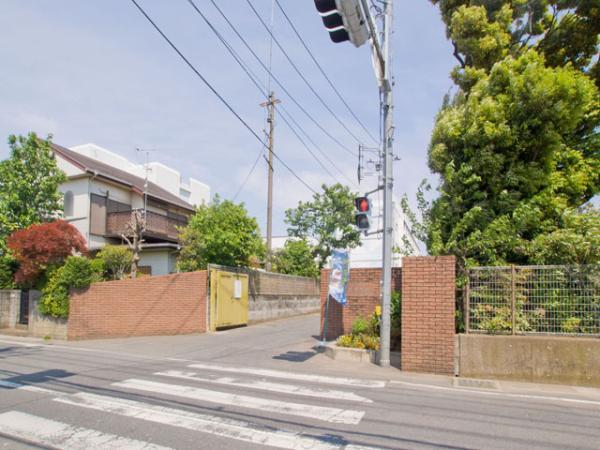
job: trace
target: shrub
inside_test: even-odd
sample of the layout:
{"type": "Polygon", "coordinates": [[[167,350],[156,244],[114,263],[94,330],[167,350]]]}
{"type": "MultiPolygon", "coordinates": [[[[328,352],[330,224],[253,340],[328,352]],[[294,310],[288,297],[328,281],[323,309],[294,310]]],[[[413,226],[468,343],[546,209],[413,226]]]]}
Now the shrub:
{"type": "Polygon", "coordinates": [[[54,270],[49,274],[47,284],[43,289],[39,309],[41,313],[56,317],[67,318],[69,313],[69,290],[73,288],[81,288],[89,286],[92,282],[96,281],[100,278],[99,274],[94,272],[91,260],[84,257],[74,256],[68,257],[64,265],[54,270]]]}
{"type": "Polygon", "coordinates": [[[17,269],[17,264],[15,260],[9,256],[0,256],[0,289],[12,289],[15,287],[14,282],[14,273],[17,269]]]}
{"type": "Polygon", "coordinates": [[[106,279],[116,280],[120,280],[124,278],[126,274],[130,271],[133,260],[133,252],[128,248],[124,246],[106,245],[96,256],[97,263],[96,264],[103,267],[103,271],[106,279]]]}
{"type": "Polygon", "coordinates": [[[364,334],[368,332],[370,327],[369,322],[365,319],[361,317],[359,317],[353,322],[352,327],[352,335],[355,336],[362,334],[364,334]]]}

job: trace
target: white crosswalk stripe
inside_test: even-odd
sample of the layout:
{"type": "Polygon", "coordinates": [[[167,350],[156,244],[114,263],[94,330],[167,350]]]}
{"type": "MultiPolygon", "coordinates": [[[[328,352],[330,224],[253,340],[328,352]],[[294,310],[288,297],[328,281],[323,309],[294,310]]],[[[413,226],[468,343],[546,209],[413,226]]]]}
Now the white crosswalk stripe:
{"type": "Polygon", "coordinates": [[[119,399],[84,393],[79,393],[71,396],[56,398],[55,400],[62,403],[83,407],[123,416],[145,420],[191,430],[213,434],[219,436],[262,445],[288,449],[301,449],[324,450],[344,448],[334,443],[305,436],[300,433],[268,429],[243,421],[229,419],[203,414],[196,413],[129,400],[119,399]]]}
{"type": "Polygon", "coordinates": [[[262,398],[216,391],[201,388],[150,381],[139,379],[130,379],[122,382],[113,383],[114,386],[176,396],[232,406],[282,414],[306,417],[334,423],[351,424],[358,424],[364,415],[364,411],[348,410],[330,407],[325,407],[267,399],[262,398]]]}
{"type": "Polygon", "coordinates": [[[251,368],[245,367],[233,367],[210,364],[202,363],[193,363],[187,367],[212,371],[226,372],[240,374],[246,374],[274,378],[282,378],[288,380],[304,381],[317,383],[341,385],[346,387],[379,388],[385,387],[386,381],[357,379],[353,378],[323,376],[275,370],[251,368]]]}
{"type": "Polygon", "coordinates": [[[228,386],[254,389],[303,396],[330,399],[361,402],[364,403],[372,403],[372,400],[355,394],[351,392],[316,388],[310,388],[288,384],[276,383],[260,380],[254,380],[246,381],[238,378],[228,377],[211,378],[199,377],[197,373],[193,372],[173,371],[158,372],[154,375],[183,379],[228,386]]]}
{"type": "Polygon", "coordinates": [[[40,445],[71,450],[112,450],[117,449],[140,450],[169,450],[169,448],[134,439],[130,439],[107,433],[85,428],[73,426],[65,423],[17,411],[11,411],[0,414],[0,434],[28,441],[40,445]]]}
{"type": "MultiPolygon", "coordinates": [[[[140,391],[196,401],[199,407],[209,403],[231,407],[236,414],[245,409],[308,418],[327,423],[358,425],[365,415],[365,411],[332,406],[335,401],[354,402],[358,405],[373,404],[372,400],[350,391],[319,386],[319,383],[341,385],[353,388],[380,388],[386,384],[381,381],[293,373],[283,371],[194,363],[187,366],[203,370],[196,372],[166,370],[152,374],[155,379],[141,378],[126,379],[112,384],[130,395],[140,391]],[[307,403],[260,397],[260,392],[273,395],[273,393],[302,397],[307,403]],[[231,389],[234,393],[211,389],[216,385],[231,389]],[[219,372],[236,372],[237,376],[220,376],[219,372]],[[172,383],[173,379],[186,380],[188,385],[172,383]],[[298,385],[276,379],[298,380],[298,385]],[[158,381],[155,377],[167,377],[169,382],[158,381]],[[250,388],[257,394],[246,395],[250,388]],[[319,399],[322,405],[312,403],[319,399]]],[[[211,413],[188,411],[131,399],[121,398],[120,394],[102,395],[85,392],[66,393],[42,387],[0,380],[0,389],[16,389],[48,396],[55,402],[75,408],[82,408],[133,420],[140,420],[267,447],[322,450],[330,449],[361,450],[377,448],[348,444],[339,436],[310,434],[224,417],[211,413]]],[[[148,449],[163,448],[150,443],[106,433],[16,411],[0,414],[0,433],[37,443],[67,449],[94,449],[115,448],[148,449]]]]}

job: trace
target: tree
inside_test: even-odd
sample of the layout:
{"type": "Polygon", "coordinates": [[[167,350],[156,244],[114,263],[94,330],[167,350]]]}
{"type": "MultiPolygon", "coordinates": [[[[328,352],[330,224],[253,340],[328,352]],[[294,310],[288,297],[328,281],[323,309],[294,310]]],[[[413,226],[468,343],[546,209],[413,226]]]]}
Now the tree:
{"type": "Polygon", "coordinates": [[[299,240],[287,240],[283,249],[276,251],[273,257],[273,263],[274,271],[279,273],[309,277],[319,277],[319,271],[313,255],[311,247],[306,240],[301,239],[299,240]]]}
{"type": "Polygon", "coordinates": [[[135,279],[137,276],[137,271],[139,263],[141,250],[142,250],[142,243],[144,242],[143,235],[146,225],[145,218],[142,211],[138,209],[131,211],[131,216],[125,228],[125,232],[121,234],[121,238],[126,242],[129,249],[132,253],[130,268],[130,277],[135,279]]]}
{"type": "Polygon", "coordinates": [[[18,229],[25,228],[33,224],[55,220],[62,212],[62,195],[57,188],[66,180],[66,176],[58,167],[51,149],[50,136],[47,140],[39,139],[34,133],[30,133],[27,137],[11,135],[8,140],[11,154],[9,158],[0,162],[0,240],[4,240],[9,234],[18,229]]]}
{"type": "Polygon", "coordinates": [[[451,74],[459,89],[454,98],[446,100],[436,119],[429,150],[429,168],[441,177],[438,197],[423,217],[427,228],[425,239],[430,254],[456,254],[460,265],[481,264],[529,263],[538,260],[539,244],[548,241],[542,236],[550,236],[567,226],[566,212],[575,211],[598,193],[600,182],[599,135],[600,107],[598,90],[594,83],[597,64],[593,59],[596,50],[600,10],[589,1],[572,2],[543,0],[478,2],[463,0],[434,0],[439,6],[459,64],[451,74]],[[594,44],[581,34],[592,33],[594,44]]]}
{"type": "Polygon", "coordinates": [[[8,247],[14,256],[19,265],[15,275],[15,282],[20,285],[33,286],[45,272],[59,266],[70,256],[76,253],[85,254],[87,250],[85,239],[74,226],[62,220],[57,220],[53,222],[32,225],[24,229],[13,232],[7,240],[8,247]]]}
{"type": "Polygon", "coordinates": [[[128,248],[124,246],[110,245],[106,245],[100,250],[95,258],[102,261],[103,272],[106,272],[108,279],[116,280],[120,280],[124,278],[126,273],[131,270],[134,258],[133,252],[128,248]]]}
{"type": "Polygon", "coordinates": [[[50,137],[46,140],[39,139],[33,132],[26,137],[20,137],[10,136],[8,140],[11,154],[9,158],[0,162],[0,288],[12,288],[14,272],[17,266],[15,259],[10,255],[6,246],[6,239],[13,231],[24,228],[32,224],[52,220],[59,216],[62,210],[61,194],[58,190],[59,185],[67,179],[64,174],[57,166],[50,147],[50,137]]]}
{"type": "Polygon", "coordinates": [[[304,239],[312,238],[317,242],[313,250],[313,254],[317,259],[319,269],[324,266],[333,249],[340,248],[354,248],[360,245],[360,233],[354,225],[354,195],[349,188],[338,183],[331,186],[322,185],[323,193],[314,193],[312,201],[299,203],[296,209],[287,209],[285,222],[289,225],[288,235],[304,239]]]}
{"type": "Polygon", "coordinates": [[[241,267],[248,266],[254,257],[265,258],[265,248],[256,219],[249,216],[243,203],[236,204],[228,200],[222,201],[217,194],[211,204],[199,206],[187,225],[181,232],[180,239],[182,247],[178,263],[180,270],[187,271],[201,270],[206,268],[209,263],[235,267],[241,267]]]}

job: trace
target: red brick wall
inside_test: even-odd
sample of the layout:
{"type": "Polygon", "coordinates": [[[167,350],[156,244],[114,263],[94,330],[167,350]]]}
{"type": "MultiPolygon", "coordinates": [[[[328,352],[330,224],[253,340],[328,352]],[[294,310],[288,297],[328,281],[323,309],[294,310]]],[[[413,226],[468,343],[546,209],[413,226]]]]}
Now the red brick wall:
{"type": "Polygon", "coordinates": [[[207,271],[195,272],[108,282],[95,283],[86,289],[73,292],[70,297],[70,311],[68,323],[68,339],[85,339],[154,335],[168,335],[206,332],[207,271]]]}
{"type": "Polygon", "coordinates": [[[454,374],[455,328],[455,259],[452,255],[442,257],[403,257],[402,296],[402,337],[401,370],[442,374],[454,374]]]}
{"type": "MultiPolygon", "coordinates": [[[[368,318],[374,313],[375,307],[381,303],[380,292],[381,269],[375,268],[366,268],[362,269],[351,269],[347,291],[347,303],[344,307],[332,298],[329,303],[329,311],[327,331],[327,340],[332,340],[343,334],[349,333],[354,320],[360,317],[368,318]]],[[[330,269],[323,269],[321,273],[321,338],[323,335],[324,319],[328,288],[330,269]]],[[[402,273],[400,268],[393,269],[392,290],[400,290],[402,273]]]]}

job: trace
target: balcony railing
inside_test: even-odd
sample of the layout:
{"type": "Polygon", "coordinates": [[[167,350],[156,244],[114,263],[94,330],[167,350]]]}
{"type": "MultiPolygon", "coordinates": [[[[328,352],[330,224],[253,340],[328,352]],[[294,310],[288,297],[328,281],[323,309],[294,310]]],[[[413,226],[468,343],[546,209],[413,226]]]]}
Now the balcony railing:
{"type": "MultiPolygon", "coordinates": [[[[145,236],[176,241],[180,233],[179,228],[186,225],[187,221],[162,215],[151,211],[146,211],[146,221],[144,234],[145,236]]],[[[132,216],[132,210],[128,211],[107,213],[106,228],[106,235],[111,236],[118,237],[125,233],[132,216]]]]}

